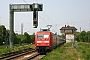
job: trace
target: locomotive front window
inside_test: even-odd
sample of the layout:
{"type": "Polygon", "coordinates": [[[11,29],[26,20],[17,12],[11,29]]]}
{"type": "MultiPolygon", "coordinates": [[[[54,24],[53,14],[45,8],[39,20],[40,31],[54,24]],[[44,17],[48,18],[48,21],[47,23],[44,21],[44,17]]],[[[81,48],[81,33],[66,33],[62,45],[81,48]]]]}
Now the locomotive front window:
{"type": "Polygon", "coordinates": [[[47,34],[40,34],[39,33],[38,38],[49,38],[49,35],[47,34]]]}
{"type": "Polygon", "coordinates": [[[39,34],[38,37],[39,38],[43,38],[43,34],[39,34]]]}
{"type": "Polygon", "coordinates": [[[44,35],[44,38],[49,38],[49,35],[44,35]]]}

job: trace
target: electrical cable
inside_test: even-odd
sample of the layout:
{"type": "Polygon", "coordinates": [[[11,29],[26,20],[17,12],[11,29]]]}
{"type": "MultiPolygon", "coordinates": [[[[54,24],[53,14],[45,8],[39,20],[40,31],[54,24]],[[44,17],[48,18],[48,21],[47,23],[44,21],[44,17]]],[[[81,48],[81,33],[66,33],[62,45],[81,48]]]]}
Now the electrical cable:
{"type": "Polygon", "coordinates": [[[24,0],[23,0],[26,4],[28,3],[24,0]]]}
{"type": "Polygon", "coordinates": [[[40,15],[39,16],[44,22],[48,24],[40,15]]]}
{"type": "Polygon", "coordinates": [[[46,16],[51,23],[54,24],[52,22],[46,13],[43,11],[46,16]]]}
{"type": "MultiPolygon", "coordinates": [[[[44,22],[48,24],[40,15],[39,16],[44,22]]],[[[50,20],[48,16],[44,13],[46,12],[43,13],[47,16],[47,18],[50,20]]],[[[39,2],[36,0],[37,4],[39,2]]]]}

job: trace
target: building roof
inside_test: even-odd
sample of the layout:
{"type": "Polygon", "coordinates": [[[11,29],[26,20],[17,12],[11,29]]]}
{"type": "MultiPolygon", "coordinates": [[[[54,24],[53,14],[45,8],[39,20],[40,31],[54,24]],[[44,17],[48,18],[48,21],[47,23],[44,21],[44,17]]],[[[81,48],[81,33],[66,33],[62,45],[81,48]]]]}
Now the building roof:
{"type": "Polygon", "coordinates": [[[66,24],[64,28],[63,26],[60,30],[72,30],[73,29],[74,30],[78,30],[74,27],[72,27],[68,25],[67,27],[66,24]]]}

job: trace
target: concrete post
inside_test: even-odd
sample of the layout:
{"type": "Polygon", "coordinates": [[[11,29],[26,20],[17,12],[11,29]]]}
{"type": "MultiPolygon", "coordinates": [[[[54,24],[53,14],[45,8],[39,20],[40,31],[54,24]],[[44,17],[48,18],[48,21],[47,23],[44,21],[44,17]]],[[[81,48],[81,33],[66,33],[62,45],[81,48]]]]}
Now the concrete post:
{"type": "Polygon", "coordinates": [[[15,47],[13,46],[14,36],[14,11],[12,10],[10,10],[10,36],[9,36],[10,48],[11,48],[15,47]]]}

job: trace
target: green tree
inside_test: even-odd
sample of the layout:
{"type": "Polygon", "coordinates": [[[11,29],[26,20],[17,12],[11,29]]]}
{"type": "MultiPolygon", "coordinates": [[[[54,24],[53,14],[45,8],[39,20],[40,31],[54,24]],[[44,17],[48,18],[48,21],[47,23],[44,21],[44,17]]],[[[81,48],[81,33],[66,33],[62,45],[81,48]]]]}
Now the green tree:
{"type": "Polygon", "coordinates": [[[75,35],[75,40],[79,42],[80,42],[80,32],[76,32],[75,35]]]}
{"type": "Polygon", "coordinates": [[[21,42],[21,38],[19,38],[19,35],[14,33],[14,44],[20,44],[21,42]]]}
{"type": "Polygon", "coordinates": [[[80,39],[82,42],[86,42],[87,40],[87,36],[85,31],[82,31],[80,34],[80,39]]]}
{"type": "Polygon", "coordinates": [[[24,34],[25,38],[24,42],[27,43],[31,43],[31,39],[28,33],[26,31],[24,34]]]}
{"type": "Polygon", "coordinates": [[[90,42],[90,31],[87,31],[86,36],[87,34],[87,42],[90,42]]]}
{"type": "Polygon", "coordinates": [[[31,39],[31,43],[34,43],[35,35],[33,34],[34,35],[30,35],[31,39]]]}

